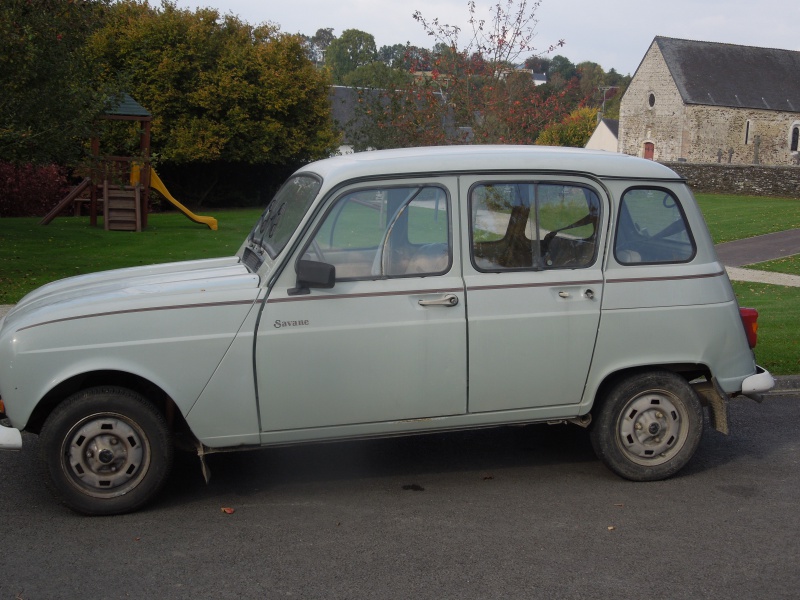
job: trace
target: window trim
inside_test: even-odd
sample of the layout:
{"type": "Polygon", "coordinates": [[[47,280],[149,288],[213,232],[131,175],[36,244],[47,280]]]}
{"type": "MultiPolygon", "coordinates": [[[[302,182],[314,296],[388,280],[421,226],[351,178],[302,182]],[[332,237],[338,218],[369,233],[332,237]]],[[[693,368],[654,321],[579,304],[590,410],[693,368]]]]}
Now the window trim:
{"type": "Polygon", "coordinates": [[[620,265],[626,267],[644,266],[667,265],[686,264],[691,262],[697,257],[697,246],[690,223],[683,206],[678,197],[673,191],[665,187],[645,185],[639,185],[626,188],[619,197],[619,201],[615,224],[613,239],[611,243],[613,255],[616,262],[620,265]],[[623,206],[625,201],[625,197],[630,191],[643,190],[662,192],[672,197],[686,227],[686,231],[692,248],[692,251],[688,259],[677,261],[649,261],[625,262],[620,259],[617,254],[617,245],[623,206]]]}

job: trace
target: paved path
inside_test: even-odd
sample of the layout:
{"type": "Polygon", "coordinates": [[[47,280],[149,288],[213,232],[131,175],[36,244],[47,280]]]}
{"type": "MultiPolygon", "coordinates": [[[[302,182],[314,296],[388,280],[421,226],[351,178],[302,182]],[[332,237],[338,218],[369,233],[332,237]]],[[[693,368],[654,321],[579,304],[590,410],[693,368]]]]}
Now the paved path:
{"type": "Polygon", "coordinates": [[[725,266],[731,280],[781,285],[795,287],[800,287],[800,276],[739,268],[739,267],[800,254],[800,228],[758,236],[717,245],[716,249],[719,259],[725,266]]]}
{"type": "Polygon", "coordinates": [[[800,254],[800,228],[758,236],[726,243],[718,244],[715,249],[722,263],[729,267],[737,267],[754,264],[798,254],[800,254]]]}

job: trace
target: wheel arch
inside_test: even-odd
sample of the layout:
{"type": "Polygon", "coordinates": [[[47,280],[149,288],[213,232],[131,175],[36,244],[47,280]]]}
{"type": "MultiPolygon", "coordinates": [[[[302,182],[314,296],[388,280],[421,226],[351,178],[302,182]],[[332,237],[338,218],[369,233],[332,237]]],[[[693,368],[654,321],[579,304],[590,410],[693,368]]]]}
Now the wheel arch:
{"type": "Polygon", "coordinates": [[[56,406],[74,394],[86,389],[104,386],[113,386],[129,389],[140,394],[150,401],[164,416],[168,424],[173,431],[185,431],[191,433],[188,425],[173,399],[160,387],[142,376],[123,371],[108,369],[83,373],[72,376],[61,382],[45,394],[32,412],[24,430],[38,434],[45,422],[56,406]]]}
{"type": "Polygon", "coordinates": [[[599,384],[591,397],[592,401],[588,408],[587,412],[595,412],[601,409],[610,389],[616,385],[619,381],[638,374],[651,371],[668,371],[678,374],[689,382],[699,378],[704,378],[711,382],[712,375],[710,370],[706,365],[695,363],[668,363],[666,364],[658,364],[642,365],[621,369],[608,373],[599,384]]]}

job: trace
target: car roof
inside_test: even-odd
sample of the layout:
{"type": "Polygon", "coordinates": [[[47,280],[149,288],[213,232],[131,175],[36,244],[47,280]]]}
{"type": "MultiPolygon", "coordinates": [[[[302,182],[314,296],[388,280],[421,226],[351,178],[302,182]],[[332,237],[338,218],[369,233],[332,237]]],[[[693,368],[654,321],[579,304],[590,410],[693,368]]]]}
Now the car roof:
{"type": "Polygon", "coordinates": [[[332,178],[337,181],[379,176],[482,172],[507,172],[530,171],[587,173],[600,178],[637,178],[683,180],[674,171],[656,162],[622,154],[578,148],[503,145],[491,146],[461,145],[455,146],[427,147],[369,151],[338,156],[311,163],[301,168],[296,174],[312,172],[326,179],[332,178]]]}

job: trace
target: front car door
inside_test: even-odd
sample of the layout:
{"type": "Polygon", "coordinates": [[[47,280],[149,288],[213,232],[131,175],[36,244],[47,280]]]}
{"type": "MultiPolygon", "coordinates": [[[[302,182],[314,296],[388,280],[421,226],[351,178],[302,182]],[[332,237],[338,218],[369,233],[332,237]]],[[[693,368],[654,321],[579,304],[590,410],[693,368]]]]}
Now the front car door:
{"type": "Polygon", "coordinates": [[[590,181],[565,181],[544,177],[509,176],[503,177],[475,177],[462,180],[466,205],[463,244],[468,251],[463,263],[468,307],[469,351],[469,413],[539,408],[542,417],[567,415],[566,405],[579,405],[593,355],[599,323],[603,286],[602,267],[608,203],[601,189],[590,181]]]}
{"type": "Polygon", "coordinates": [[[433,182],[420,180],[352,185],[329,199],[306,237],[270,292],[258,328],[255,355],[262,438],[264,442],[358,435],[387,431],[387,423],[462,414],[466,411],[466,328],[464,294],[459,253],[453,251],[460,225],[451,216],[458,213],[455,179],[438,178],[433,182]],[[335,266],[335,284],[329,289],[313,288],[297,293],[297,262],[302,259],[335,266]]]}

